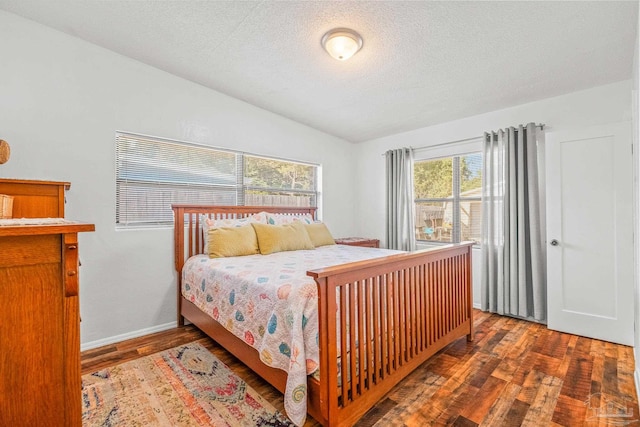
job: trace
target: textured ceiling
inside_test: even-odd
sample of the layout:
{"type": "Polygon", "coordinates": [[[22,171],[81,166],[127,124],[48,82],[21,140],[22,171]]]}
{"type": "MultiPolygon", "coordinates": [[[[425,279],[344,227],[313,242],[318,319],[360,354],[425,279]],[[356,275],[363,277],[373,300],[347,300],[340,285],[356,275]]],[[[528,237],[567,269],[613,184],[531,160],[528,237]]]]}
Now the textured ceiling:
{"type": "Polygon", "coordinates": [[[333,1],[276,1],[46,0],[0,0],[0,8],[33,20],[328,133],[355,142],[363,141],[613,82],[631,78],[638,7],[638,1],[574,2],[537,1],[533,2],[333,1]],[[346,26],[359,32],[364,40],[363,49],[347,62],[336,61],[321,50],[320,39],[327,30],[346,26]]]}

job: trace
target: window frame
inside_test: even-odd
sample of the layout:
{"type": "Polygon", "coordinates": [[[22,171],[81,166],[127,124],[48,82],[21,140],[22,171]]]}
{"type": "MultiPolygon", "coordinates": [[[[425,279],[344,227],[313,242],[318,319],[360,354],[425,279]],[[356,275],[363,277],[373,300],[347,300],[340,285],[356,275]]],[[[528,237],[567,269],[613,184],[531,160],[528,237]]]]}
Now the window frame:
{"type": "MultiPolygon", "coordinates": [[[[224,192],[233,193],[235,200],[234,206],[245,206],[245,194],[249,191],[254,190],[275,191],[310,195],[310,204],[320,210],[321,202],[321,165],[316,163],[283,158],[235,150],[187,141],[176,140],[124,131],[116,131],[115,136],[115,219],[115,230],[134,230],[158,228],[173,228],[173,219],[169,220],[162,219],[170,211],[172,215],[170,204],[165,212],[155,211],[156,215],[153,219],[125,221],[121,216],[122,209],[126,210],[126,200],[121,200],[122,188],[130,184],[160,188],[174,188],[175,194],[183,195],[189,191],[212,190],[212,196],[217,188],[224,192]],[[151,144],[156,143],[158,147],[176,145],[187,150],[191,147],[195,150],[204,150],[214,152],[234,154],[235,182],[231,184],[225,184],[206,182],[177,182],[157,175],[134,179],[125,176],[131,169],[121,168],[122,162],[132,158],[132,154],[126,155],[122,154],[122,145],[127,144],[127,139],[143,140],[151,144]],[[247,185],[245,165],[245,158],[249,156],[282,162],[299,164],[313,167],[314,179],[314,190],[304,190],[260,187],[247,185]]],[[[172,201],[169,203],[190,203],[197,204],[203,202],[177,201],[172,201]]],[[[160,169],[162,164],[148,163],[160,169]]],[[[165,168],[169,172],[166,176],[171,176],[171,168],[165,168]]],[[[164,154],[171,154],[171,150],[167,149],[164,154]]]]}

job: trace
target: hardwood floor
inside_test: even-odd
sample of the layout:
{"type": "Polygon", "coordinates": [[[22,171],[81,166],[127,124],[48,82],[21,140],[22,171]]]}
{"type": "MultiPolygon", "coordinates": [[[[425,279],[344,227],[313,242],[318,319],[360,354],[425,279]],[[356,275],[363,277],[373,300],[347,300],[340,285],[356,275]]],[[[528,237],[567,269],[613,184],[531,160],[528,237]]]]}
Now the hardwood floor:
{"type": "MultiPolygon", "coordinates": [[[[463,338],[453,343],[426,362],[396,387],[359,421],[358,426],[412,426],[441,425],[470,426],[573,426],[640,425],[634,378],[633,348],[548,330],[545,326],[510,318],[474,311],[476,329],[475,342],[469,343],[463,338]]],[[[284,412],[282,395],[250,371],[240,362],[193,326],[188,326],[82,352],[82,374],[87,373],[193,341],[199,341],[279,410],[284,412]]],[[[305,427],[319,426],[313,419],[308,418],[305,427]]]]}

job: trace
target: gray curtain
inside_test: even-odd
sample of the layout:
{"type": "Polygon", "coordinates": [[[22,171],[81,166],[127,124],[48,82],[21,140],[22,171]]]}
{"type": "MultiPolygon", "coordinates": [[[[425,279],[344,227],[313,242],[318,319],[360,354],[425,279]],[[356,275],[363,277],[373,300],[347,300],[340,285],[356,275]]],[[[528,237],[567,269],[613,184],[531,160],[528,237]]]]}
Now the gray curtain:
{"type": "Polygon", "coordinates": [[[545,235],[546,231],[544,192],[544,132],[532,122],[525,126],[485,133],[483,155],[482,267],[481,300],[482,310],[530,319],[540,322],[546,322],[546,258],[545,235]]]}
{"type": "Polygon", "coordinates": [[[386,238],[387,248],[394,249],[412,251],[416,249],[415,232],[413,176],[413,150],[409,148],[401,148],[385,152],[386,162],[386,207],[387,215],[386,238]]]}

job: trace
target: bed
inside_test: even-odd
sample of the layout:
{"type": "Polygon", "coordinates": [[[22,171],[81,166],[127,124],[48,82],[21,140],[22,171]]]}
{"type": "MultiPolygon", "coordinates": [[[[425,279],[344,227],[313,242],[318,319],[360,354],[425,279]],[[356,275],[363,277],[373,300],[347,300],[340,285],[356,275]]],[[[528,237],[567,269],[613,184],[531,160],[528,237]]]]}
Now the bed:
{"type": "MultiPolygon", "coordinates": [[[[473,338],[471,274],[471,242],[421,251],[397,253],[381,252],[381,256],[328,267],[310,269],[306,274],[315,286],[313,297],[317,323],[317,367],[312,375],[307,376],[304,389],[305,411],[324,426],[352,425],[382,398],[394,386],[432,355],[456,339],[466,336],[469,341],[473,338]]],[[[264,364],[265,357],[242,337],[236,335],[216,320],[211,312],[199,305],[196,298],[183,296],[183,269],[192,262],[206,263],[202,225],[206,219],[234,219],[247,218],[264,211],[295,217],[310,216],[315,218],[315,208],[184,205],[173,205],[175,224],[175,266],[178,278],[177,295],[179,324],[183,325],[186,318],[285,395],[285,401],[299,390],[292,390],[287,371],[264,364]]],[[[301,424],[305,419],[288,413],[295,423],[301,424]]],[[[345,248],[335,247],[333,251],[344,252],[345,248]]],[[[323,252],[317,251],[318,259],[323,252]]]]}

